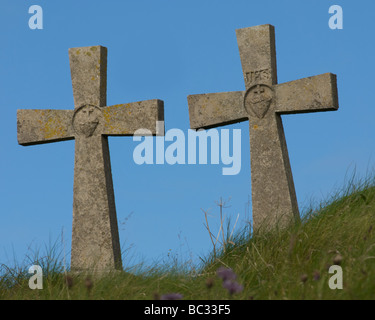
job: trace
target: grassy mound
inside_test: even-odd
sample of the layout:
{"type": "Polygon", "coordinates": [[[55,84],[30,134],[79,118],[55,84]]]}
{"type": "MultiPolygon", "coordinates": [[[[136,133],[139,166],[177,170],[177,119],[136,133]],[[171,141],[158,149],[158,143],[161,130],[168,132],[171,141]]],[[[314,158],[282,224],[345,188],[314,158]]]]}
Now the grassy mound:
{"type": "Polygon", "coordinates": [[[285,229],[250,235],[246,230],[235,237],[234,245],[228,245],[225,251],[209,257],[200,270],[174,270],[164,267],[149,268],[138,273],[120,272],[106,275],[99,278],[94,275],[80,275],[63,272],[62,264],[52,258],[44,266],[43,290],[31,290],[28,284],[30,276],[25,268],[9,268],[3,265],[0,270],[0,299],[168,299],[178,298],[189,299],[375,299],[375,187],[369,183],[357,188],[353,187],[317,210],[311,210],[300,224],[285,229]],[[329,274],[330,265],[340,265],[343,273],[343,289],[332,290],[329,286],[329,279],[336,274],[329,274]],[[171,293],[180,295],[164,296],[171,293]]]}

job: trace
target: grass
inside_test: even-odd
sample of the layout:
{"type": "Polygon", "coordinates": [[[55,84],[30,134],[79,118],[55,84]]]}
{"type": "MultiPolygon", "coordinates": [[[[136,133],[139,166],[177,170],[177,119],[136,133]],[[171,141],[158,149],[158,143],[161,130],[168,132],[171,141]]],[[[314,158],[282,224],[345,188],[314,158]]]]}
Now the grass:
{"type": "Polygon", "coordinates": [[[0,266],[0,299],[158,299],[169,293],[179,293],[186,299],[219,299],[288,299],[292,300],[309,299],[375,299],[375,189],[374,178],[361,183],[349,181],[347,188],[318,208],[309,210],[304,216],[301,223],[283,229],[249,235],[249,230],[245,229],[238,233],[223,246],[206,258],[199,270],[186,268],[153,267],[143,268],[135,272],[117,272],[103,276],[70,274],[64,270],[63,261],[53,246],[50,254],[46,259],[30,259],[41,265],[44,271],[43,290],[30,290],[28,284],[30,276],[25,267],[14,267],[0,266]],[[231,294],[223,285],[223,281],[218,275],[217,270],[224,267],[232,270],[237,277],[234,281],[243,287],[242,291],[231,294]],[[329,267],[335,264],[341,266],[343,271],[343,290],[331,290],[327,282],[333,275],[328,272],[329,267]]]}

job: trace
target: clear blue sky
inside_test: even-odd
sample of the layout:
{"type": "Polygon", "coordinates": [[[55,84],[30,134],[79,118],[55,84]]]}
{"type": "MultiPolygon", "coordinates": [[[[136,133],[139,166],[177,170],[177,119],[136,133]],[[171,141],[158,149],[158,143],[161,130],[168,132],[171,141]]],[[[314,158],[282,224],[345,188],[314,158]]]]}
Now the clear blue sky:
{"type": "MultiPolygon", "coordinates": [[[[107,105],[157,98],[165,101],[166,130],[177,128],[187,132],[189,125],[187,94],[245,90],[236,38],[235,29],[267,24],[275,25],[279,83],[328,72],[337,73],[340,110],[335,112],[283,116],[284,126],[300,211],[313,202],[317,204],[342,185],[346,174],[355,168],[359,177],[374,166],[375,137],[374,78],[374,19],[375,3],[371,1],[289,1],[155,0],[125,1],[69,0],[61,1],[39,0],[2,0],[0,15],[0,82],[2,119],[0,149],[0,189],[1,209],[0,232],[0,263],[12,264],[14,257],[21,263],[30,248],[43,248],[50,240],[61,242],[62,229],[68,260],[71,240],[74,160],[74,141],[26,147],[18,146],[16,130],[16,109],[31,108],[70,109],[74,107],[69,65],[68,48],[99,45],[108,47],[108,80],[107,105]],[[335,4],[341,5],[344,12],[344,29],[332,30],[328,27],[329,7],[335,4]],[[44,30],[30,30],[28,9],[33,4],[43,7],[44,30]]],[[[225,176],[221,174],[222,165],[136,165],[133,160],[133,150],[138,143],[127,137],[110,138],[111,161],[122,250],[128,249],[133,262],[144,260],[148,263],[161,260],[169,261],[168,254],[187,259],[206,255],[212,247],[204,224],[202,209],[211,210],[210,222],[215,231],[219,221],[215,200],[232,198],[225,213],[233,219],[240,213],[239,225],[246,221],[246,204],[251,193],[248,124],[244,122],[224,128],[242,129],[242,170],[238,176],[225,176]]],[[[124,259],[124,266],[131,261],[124,259]]]]}

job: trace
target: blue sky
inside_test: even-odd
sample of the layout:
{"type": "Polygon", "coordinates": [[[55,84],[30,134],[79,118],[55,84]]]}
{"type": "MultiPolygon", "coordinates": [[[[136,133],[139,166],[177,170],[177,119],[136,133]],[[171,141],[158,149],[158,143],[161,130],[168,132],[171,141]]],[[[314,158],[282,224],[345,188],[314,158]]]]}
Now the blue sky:
{"type": "MultiPolygon", "coordinates": [[[[166,0],[114,1],[81,0],[49,1],[2,0],[0,15],[0,81],[2,121],[0,147],[0,188],[1,210],[0,235],[0,263],[12,264],[15,259],[21,263],[30,248],[43,248],[50,240],[65,244],[68,261],[71,240],[74,160],[74,141],[24,147],[17,144],[16,109],[70,109],[74,107],[69,65],[68,48],[99,45],[108,47],[108,74],[107,105],[159,98],[165,102],[166,130],[177,128],[187,132],[189,125],[187,98],[188,94],[245,90],[235,30],[267,23],[275,26],[278,73],[279,83],[329,72],[337,74],[340,109],[336,112],[284,116],[283,121],[300,211],[313,203],[322,201],[343,184],[346,175],[355,169],[360,178],[374,167],[375,135],[375,110],[373,103],[375,65],[373,61],[374,43],[373,39],[375,3],[370,1],[278,1],[166,0]],[[344,29],[332,31],[328,25],[330,5],[341,5],[344,13],[344,29]],[[34,4],[43,7],[44,30],[30,30],[28,8],[34,4]]],[[[224,127],[242,130],[242,170],[237,176],[222,176],[222,165],[135,165],[132,152],[138,144],[129,137],[110,138],[111,161],[122,250],[130,249],[124,265],[143,260],[150,264],[156,261],[168,261],[173,257],[196,260],[210,251],[211,243],[204,225],[204,216],[201,209],[210,210],[210,225],[217,231],[219,210],[215,204],[220,198],[231,199],[225,213],[234,220],[239,213],[239,225],[249,218],[246,204],[251,194],[248,122],[224,127]]]]}

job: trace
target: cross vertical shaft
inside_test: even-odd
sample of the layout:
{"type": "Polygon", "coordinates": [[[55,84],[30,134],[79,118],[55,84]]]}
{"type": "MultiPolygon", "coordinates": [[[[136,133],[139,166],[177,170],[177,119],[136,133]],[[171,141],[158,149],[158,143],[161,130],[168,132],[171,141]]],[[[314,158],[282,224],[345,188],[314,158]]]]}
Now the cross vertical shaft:
{"type": "Polygon", "coordinates": [[[73,214],[72,246],[71,263],[72,269],[85,270],[97,266],[107,269],[121,269],[121,255],[115,205],[108,146],[108,138],[101,135],[96,135],[89,137],[76,137],[75,150],[74,183],[73,214]]]}
{"type": "Polygon", "coordinates": [[[254,227],[265,226],[272,224],[284,225],[290,222],[291,218],[299,219],[299,213],[297,201],[287,148],[281,116],[275,113],[271,113],[263,118],[249,117],[251,171],[252,201],[254,227]]]}
{"type": "Polygon", "coordinates": [[[103,129],[100,109],[106,105],[106,89],[107,49],[100,46],[83,48],[71,48],[69,52],[75,109],[73,124],[76,135],[75,152],[73,215],[72,246],[72,258],[71,263],[72,269],[87,269],[93,266],[109,269],[121,269],[122,265],[113,186],[108,141],[108,137],[102,135],[103,129]]]}
{"type": "Polygon", "coordinates": [[[262,226],[274,223],[285,224],[290,221],[292,217],[299,219],[299,212],[292,174],[283,127],[281,116],[275,112],[275,104],[272,86],[277,84],[276,48],[274,27],[270,25],[263,25],[250,28],[236,30],[237,37],[246,89],[246,101],[249,100],[249,121],[251,160],[251,178],[254,227],[262,226]],[[261,101],[265,91],[269,94],[267,98],[261,101]]]}

